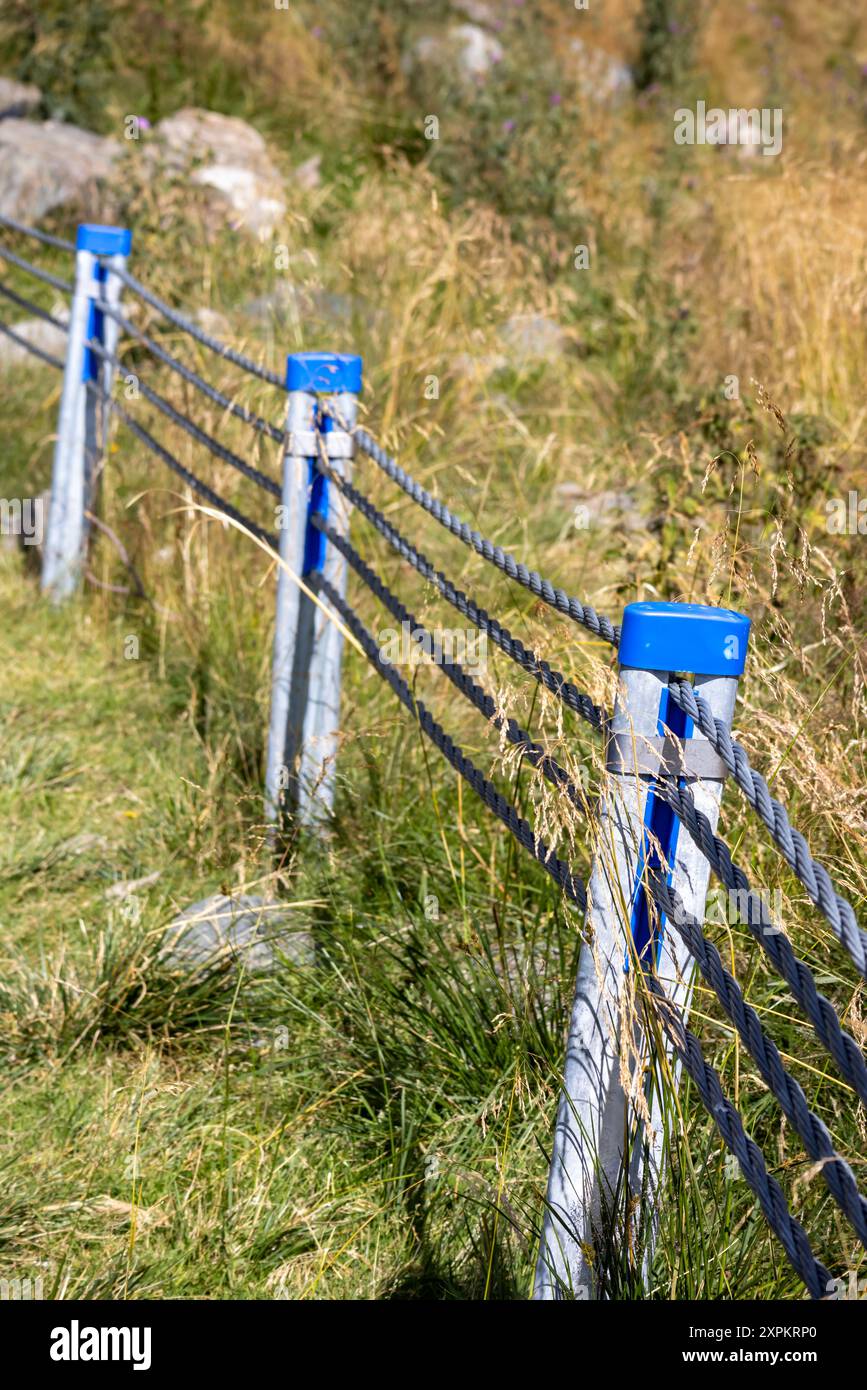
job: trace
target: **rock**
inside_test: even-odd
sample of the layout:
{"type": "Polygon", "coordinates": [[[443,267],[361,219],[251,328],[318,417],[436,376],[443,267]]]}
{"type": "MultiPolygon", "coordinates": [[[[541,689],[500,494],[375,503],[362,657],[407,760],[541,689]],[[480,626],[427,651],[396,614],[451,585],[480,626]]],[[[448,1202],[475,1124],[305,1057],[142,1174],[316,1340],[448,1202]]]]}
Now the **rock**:
{"type": "Polygon", "coordinates": [[[513,315],[499,330],[499,336],[512,360],[517,363],[523,363],[534,359],[558,357],[563,355],[568,342],[568,336],[565,330],[555,322],[539,314],[513,315]]]}
{"type": "Polygon", "coordinates": [[[482,80],[495,65],[502,61],[504,53],[500,43],[477,24],[465,23],[450,26],[444,34],[424,35],[417,39],[404,66],[410,68],[431,64],[450,68],[456,65],[457,73],[465,82],[482,80]]]}
{"type": "Polygon", "coordinates": [[[41,90],[34,85],[19,82],[10,78],[0,77],[0,118],[27,116],[39,108],[42,98],[41,90]]]}
{"type": "Polygon", "coordinates": [[[293,181],[304,190],[311,191],[319,187],[321,183],[321,155],[317,154],[298,165],[293,172],[293,181]]]}
{"type": "Polygon", "coordinates": [[[611,103],[632,90],[634,86],[633,74],[630,68],[604,51],[589,45],[579,38],[571,40],[568,51],[567,70],[576,81],[583,94],[592,102],[611,103]]]}
{"type": "Polygon", "coordinates": [[[120,152],[119,143],[65,123],[53,121],[39,123],[17,118],[0,120],[0,214],[32,224],[53,208],[77,198],[84,199],[92,195],[96,183],[108,177],[120,152]]]}
{"type": "MultiPolygon", "coordinates": [[[[18,335],[34,346],[63,360],[66,354],[67,336],[62,330],[40,318],[33,317],[10,324],[18,335]]],[[[48,365],[12,339],[3,334],[0,338],[0,366],[5,367],[29,365],[38,368],[48,365]]],[[[61,322],[68,322],[68,308],[55,305],[54,314],[61,322]]]]}
{"type": "Polygon", "coordinates": [[[242,895],[234,898],[218,894],[194,904],[185,910],[169,925],[160,953],[161,963],[171,969],[187,973],[208,972],[228,962],[243,967],[247,973],[260,973],[275,968],[281,955],[298,964],[311,963],[315,952],[310,932],[289,928],[291,913],[280,904],[255,895],[242,895]]]}
{"type": "Polygon", "coordinates": [[[269,157],[264,139],[252,126],[237,118],[198,108],[184,108],[159,122],[155,129],[156,148],[165,166],[180,174],[189,173],[191,181],[210,190],[213,209],[235,230],[245,230],[263,239],[271,236],[287,212],[280,174],[269,157]]]}

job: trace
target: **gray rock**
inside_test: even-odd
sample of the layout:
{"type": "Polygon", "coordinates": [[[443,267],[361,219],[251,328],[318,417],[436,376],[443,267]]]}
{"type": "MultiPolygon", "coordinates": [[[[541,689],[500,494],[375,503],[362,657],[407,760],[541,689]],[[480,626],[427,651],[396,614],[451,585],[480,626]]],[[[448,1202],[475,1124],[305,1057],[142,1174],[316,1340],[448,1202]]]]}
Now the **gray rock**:
{"type": "Polygon", "coordinates": [[[240,119],[200,108],[184,108],[159,122],[155,129],[155,143],[148,148],[148,157],[157,159],[174,172],[189,175],[191,181],[207,189],[215,215],[235,230],[244,230],[263,239],[270,237],[285,217],[286,207],[281,176],[269,156],[264,138],[251,126],[240,119]]]}
{"type": "Polygon", "coordinates": [[[570,43],[567,70],[576,81],[583,94],[591,101],[609,104],[615,102],[634,88],[633,74],[630,68],[604,51],[587,44],[578,37],[570,43]]]}
{"type": "MultiPolygon", "coordinates": [[[[34,317],[16,322],[11,325],[15,332],[27,342],[40,349],[63,359],[66,353],[67,336],[62,330],[40,318],[34,317]]],[[[35,369],[48,365],[12,339],[4,335],[0,339],[0,367],[7,368],[28,365],[35,369]]],[[[61,321],[68,321],[68,310],[64,307],[55,306],[54,315],[61,321]]]]}
{"type": "Polygon", "coordinates": [[[39,108],[42,98],[41,90],[34,85],[19,82],[10,78],[0,77],[0,118],[27,116],[39,108]]]}
{"type": "Polygon", "coordinates": [[[241,967],[248,973],[260,973],[274,969],[282,956],[298,964],[310,964],[314,955],[313,939],[309,932],[292,929],[290,925],[291,913],[279,903],[254,895],[241,895],[234,898],[218,894],[194,904],[185,910],[169,925],[160,953],[161,963],[170,969],[190,973],[208,972],[228,962],[241,967]]]}
{"type": "Polygon", "coordinates": [[[9,217],[27,222],[35,222],[53,208],[77,198],[82,199],[92,195],[96,184],[109,176],[120,151],[119,143],[74,126],[55,121],[36,122],[15,118],[0,120],[0,212],[9,217]]]}

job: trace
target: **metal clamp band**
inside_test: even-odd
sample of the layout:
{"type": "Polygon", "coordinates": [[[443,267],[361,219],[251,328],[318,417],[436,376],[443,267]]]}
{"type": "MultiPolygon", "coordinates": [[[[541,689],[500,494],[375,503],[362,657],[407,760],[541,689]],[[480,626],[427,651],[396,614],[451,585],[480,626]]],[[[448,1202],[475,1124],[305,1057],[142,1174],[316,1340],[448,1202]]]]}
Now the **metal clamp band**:
{"type": "Polygon", "coordinates": [[[324,447],[327,458],[346,459],[353,457],[353,437],[348,431],[336,430],[322,432],[315,430],[295,430],[290,433],[288,447],[289,456],[307,458],[320,457],[320,447],[324,447]]]}
{"type": "Polygon", "coordinates": [[[670,734],[652,737],[628,733],[609,734],[606,756],[606,767],[610,773],[695,778],[720,781],[726,780],[727,770],[721,757],[705,738],[681,740],[670,734]]]}

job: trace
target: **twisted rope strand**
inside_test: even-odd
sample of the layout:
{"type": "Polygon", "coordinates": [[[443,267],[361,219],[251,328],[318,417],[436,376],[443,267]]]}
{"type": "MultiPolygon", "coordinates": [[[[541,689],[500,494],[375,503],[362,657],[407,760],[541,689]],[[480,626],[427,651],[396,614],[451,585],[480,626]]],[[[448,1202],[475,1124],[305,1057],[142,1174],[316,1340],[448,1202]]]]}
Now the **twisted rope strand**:
{"type": "Polygon", "coordinates": [[[286,431],[272,424],[237,402],[233,401],[162,347],[152,338],[136,327],[115,307],[100,299],[95,307],[114,320],[123,331],[146,347],[150,353],[215,403],[221,406],[262,434],[266,435],[276,442],[282,443],[287,439],[286,431]]]}
{"type": "Polygon", "coordinates": [[[7,324],[0,320],[0,331],[28,352],[56,369],[63,371],[65,366],[64,362],[46,351],[31,343],[7,324]]]}
{"type": "Polygon", "coordinates": [[[118,415],[135,436],[193,490],[231,518],[239,522],[275,550],[280,548],[278,538],[264,529],[225,500],[205,483],[187,469],[119,404],[93,381],[86,381],[87,390],[109,405],[112,413],[118,415]]]}
{"type": "Polygon", "coordinates": [[[756,1012],[745,1000],[740,987],[725,967],[715,946],[704,935],[698,922],[689,915],[679,895],[660,873],[648,874],[647,886],[651,896],[686,945],[698,965],[704,980],[713,990],[786,1116],[801,1138],[811,1159],[821,1165],[822,1177],[835,1200],[853,1226],[862,1244],[867,1248],[867,1201],[860,1193],[852,1170],[836,1149],[827,1127],[811,1108],[800,1085],[786,1069],[775,1043],[767,1035],[756,1012]]]}
{"type": "Polygon", "coordinates": [[[812,971],[796,954],[787,936],[775,924],[761,895],[753,891],[746,873],[732,861],[730,849],[714,832],[708,819],[696,806],[691,790],[668,779],[658,779],[656,789],[672,808],[725,887],[737,893],[738,914],[788,985],[795,999],[807,1013],[816,1035],[831,1055],[843,1076],[863,1102],[867,1105],[867,1064],[857,1043],[842,1027],[833,1005],[819,992],[812,971]]]}
{"type": "Polygon", "coordinates": [[[827,1296],[831,1279],[829,1272],[814,1255],[807,1235],[802,1225],[789,1211],[785,1195],[775,1178],[768,1173],[762,1152],[745,1131],[740,1115],[724,1094],[718,1073],[706,1062],[697,1039],[686,1026],[657,979],[648,973],[645,980],[663,1027],[684,1068],[695,1084],[703,1103],[727,1146],[737,1159],[745,1180],[757,1198],[767,1222],[779,1239],[791,1264],[807,1288],[812,1298],[818,1300],[827,1296]]]}
{"type": "MultiPolygon", "coordinates": [[[[138,387],[145,399],[214,455],[231,466],[258,486],[278,498],[282,497],[281,487],[272,479],[253,466],[247,463],[221,443],[203,430],[139,378],[138,387]]],[[[123,370],[123,364],[116,358],[112,356],[97,342],[89,340],[87,347],[117,370],[123,370]]]]}
{"type": "Polygon", "coordinates": [[[66,251],[75,252],[76,248],[72,242],[56,237],[41,230],[21,223],[5,215],[0,215],[0,224],[49,246],[66,251]]]}
{"type": "Polygon", "coordinates": [[[139,281],[128,271],[105,261],[106,268],[120,279],[123,284],[171,322],[217,355],[274,386],[285,391],[285,382],[281,377],[207,333],[192,321],[167,304],[139,281]]]}
{"type": "Polygon", "coordinates": [[[537,837],[529,824],[481,773],[471,760],[434,719],[422,701],[413,696],[408,685],[393,666],[382,659],[375,639],[350,606],[324,577],[320,576],[318,582],[319,591],[339,614],[363,648],[372,665],[389,684],[422,730],[455,770],[464,778],[486,805],[506,826],[521,846],[531,853],[567,896],[582,909],[586,911],[586,892],[582,880],[537,837]]]}
{"type": "Polygon", "coordinates": [[[716,719],[704,698],[685,680],[673,680],[668,687],[671,697],[681,710],[689,715],[722,759],[754,810],[767,827],[774,841],[813,902],[825,916],[835,936],[848,952],[862,977],[867,979],[867,934],[858,925],[853,908],[847,900],[837,893],[827,870],[813,858],[805,838],[792,827],[786,809],[773,798],[763,777],[752,768],[746,751],[734,740],[723,722],[716,719]]]}
{"type": "Polygon", "coordinates": [[[12,302],[39,318],[49,323],[60,331],[68,334],[68,325],[64,323],[53,315],[25,297],[19,294],[10,287],[0,281],[0,293],[12,302]]]}
{"type": "Polygon", "coordinates": [[[484,633],[512,660],[594,728],[603,729],[607,723],[607,714],[566,678],[510,634],[508,630],[460,590],[393,526],[369,499],[339,474],[326,468],[317,460],[317,469],[335,483],[343,494],[381,534],[398,554],[410,563],[423,578],[434,584],[442,596],[484,633]]]}
{"type": "Polygon", "coordinates": [[[483,715],[498,731],[503,730],[511,743],[560,790],[565,791],[573,805],[580,810],[586,809],[586,800],[565,771],[512,717],[504,718],[498,711],[495,701],[479,684],[472,679],[459,663],[449,661],[441,652],[437,653],[430,633],[401,602],[349,542],[324,520],[321,515],[315,514],[311,523],[329,539],[367,586],[401,624],[407,624],[414,636],[418,635],[423,643],[429,639],[424,648],[452,683],[483,715]]]}
{"type": "Polygon", "coordinates": [[[0,246],[0,257],[63,293],[70,294],[74,291],[72,283],[64,280],[20,257],[3,246],[0,246]]]}
{"type": "MultiPolygon", "coordinates": [[[[350,430],[362,450],[411,498],[452,534],[511,579],[520,584],[555,610],[566,615],[615,647],[619,645],[620,628],[593,608],[568,595],[538,573],[515,559],[511,554],[481,535],[428,492],[400,466],[366,430],[356,425],[350,430]]],[[[325,411],[344,429],[349,428],[329,402],[325,411]]]]}

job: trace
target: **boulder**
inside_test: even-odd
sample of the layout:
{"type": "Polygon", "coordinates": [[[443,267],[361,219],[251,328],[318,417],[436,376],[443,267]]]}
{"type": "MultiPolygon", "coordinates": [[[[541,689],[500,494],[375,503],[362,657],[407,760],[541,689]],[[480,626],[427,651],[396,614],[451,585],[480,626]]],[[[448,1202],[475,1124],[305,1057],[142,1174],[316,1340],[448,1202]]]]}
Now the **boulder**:
{"type": "Polygon", "coordinates": [[[298,964],[310,963],[315,952],[311,933],[290,927],[291,912],[279,903],[254,895],[229,896],[218,894],[194,904],[182,912],[168,927],[160,952],[160,962],[170,970],[191,974],[208,973],[227,964],[241,967],[248,973],[266,972],[278,965],[280,955],[298,964]]]}
{"type": "Polygon", "coordinates": [[[265,240],[272,235],[285,216],[286,206],[281,176],[271,160],[264,139],[252,126],[237,118],[198,108],[184,108],[159,122],[155,129],[156,143],[148,148],[166,167],[179,174],[188,174],[192,182],[209,190],[211,204],[217,216],[235,230],[244,230],[265,240]]]}
{"type": "Polygon", "coordinates": [[[118,142],[58,121],[34,122],[17,118],[0,120],[0,214],[26,222],[36,222],[53,208],[75,199],[84,199],[92,195],[95,185],[109,176],[121,149],[118,142]]]}
{"type": "Polygon", "coordinates": [[[22,83],[6,77],[0,77],[0,118],[27,116],[39,108],[42,98],[42,94],[39,88],[31,84],[22,83]]]}

